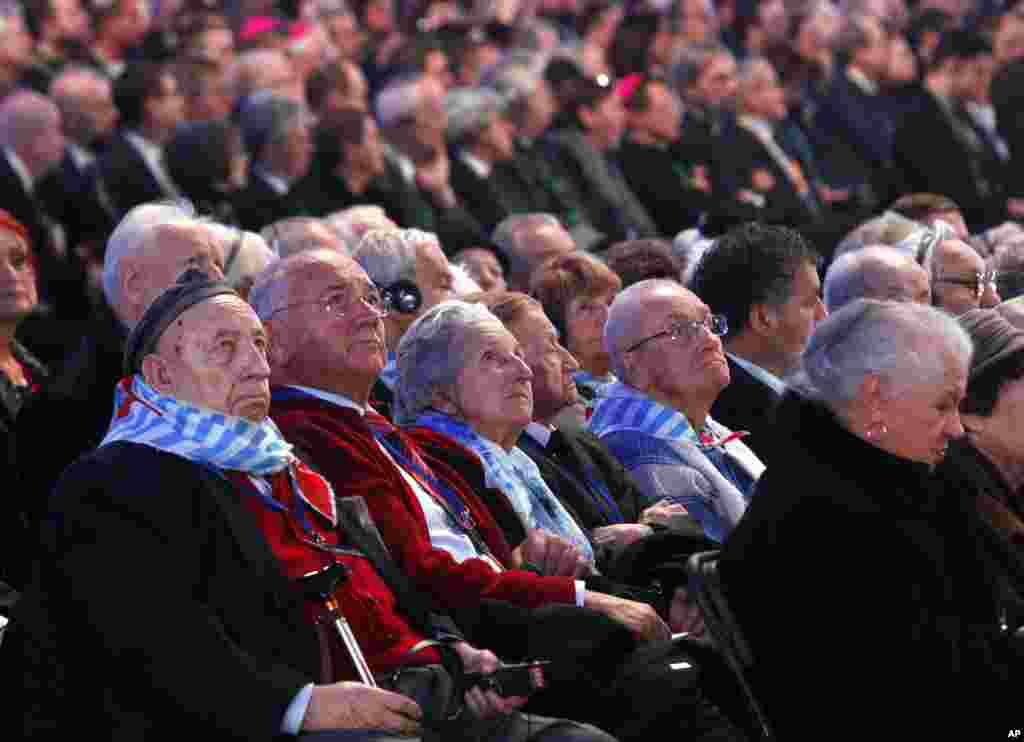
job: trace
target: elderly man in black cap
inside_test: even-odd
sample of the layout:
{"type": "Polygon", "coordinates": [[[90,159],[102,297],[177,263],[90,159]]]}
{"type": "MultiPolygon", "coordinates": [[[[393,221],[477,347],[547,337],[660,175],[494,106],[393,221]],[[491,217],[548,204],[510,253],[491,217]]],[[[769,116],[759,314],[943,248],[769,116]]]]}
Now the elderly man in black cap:
{"type": "MultiPolygon", "coordinates": [[[[108,734],[112,728],[133,739],[167,739],[203,729],[236,739],[271,740],[283,734],[319,733],[321,739],[391,739],[428,731],[461,739],[609,742],[611,738],[593,727],[512,713],[527,699],[473,687],[461,694],[463,671],[489,675],[499,666],[494,654],[470,647],[450,620],[432,613],[430,600],[408,588],[359,508],[337,500],[327,482],[300,462],[267,415],[270,400],[267,334],[254,312],[228,285],[192,269],[149,307],[125,345],[125,374],[116,392],[114,419],[101,446],[67,470],[54,495],[37,582],[20,603],[4,648],[4,667],[24,665],[25,696],[11,707],[24,709],[26,738],[74,718],[77,732],[108,734]]],[[[530,683],[543,682],[535,670],[530,683]]]]}

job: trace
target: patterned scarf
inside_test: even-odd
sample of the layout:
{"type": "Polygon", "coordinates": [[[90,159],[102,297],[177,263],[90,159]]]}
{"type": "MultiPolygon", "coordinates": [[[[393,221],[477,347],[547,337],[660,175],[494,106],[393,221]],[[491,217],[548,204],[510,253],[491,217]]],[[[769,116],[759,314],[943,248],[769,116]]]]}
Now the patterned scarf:
{"type": "Polygon", "coordinates": [[[590,563],[594,562],[593,550],[587,537],[546,484],[532,459],[516,447],[508,451],[479,434],[464,422],[439,412],[434,411],[419,415],[412,425],[424,427],[449,436],[478,455],[484,468],[488,487],[499,489],[508,498],[517,514],[527,527],[547,530],[566,539],[576,546],[590,563]]]}
{"type": "Polygon", "coordinates": [[[268,418],[259,423],[198,407],[161,394],[152,388],[137,374],[121,380],[116,388],[114,410],[110,427],[100,446],[122,440],[142,444],[221,470],[238,470],[257,477],[284,471],[294,459],[291,445],[285,442],[275,424],[268,418]]]}

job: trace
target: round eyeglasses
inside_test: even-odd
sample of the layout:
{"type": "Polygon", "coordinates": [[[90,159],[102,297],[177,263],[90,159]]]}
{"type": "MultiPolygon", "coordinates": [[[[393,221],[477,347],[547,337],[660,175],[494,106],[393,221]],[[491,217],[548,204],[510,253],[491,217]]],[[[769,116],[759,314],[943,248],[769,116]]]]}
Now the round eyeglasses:
{"type": "Polygon", "coordinates": [[[722,336],[728,332],[728,324],[725,316],[720,314],[713,314],[701,320],[679,320],[672,322],[667,329],[643,339],[626,348],[624,352],[628,353],[653,340],[666,336],[673,340],[682,339],[690,342],[697,338],[702,329],[706,329],[711,334],[715,336],[722,336]]]}

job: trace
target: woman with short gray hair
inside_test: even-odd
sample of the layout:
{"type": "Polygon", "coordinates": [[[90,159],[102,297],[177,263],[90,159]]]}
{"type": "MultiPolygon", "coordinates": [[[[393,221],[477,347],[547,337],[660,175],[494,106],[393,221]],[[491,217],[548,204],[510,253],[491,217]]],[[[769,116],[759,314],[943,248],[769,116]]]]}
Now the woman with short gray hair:
{"type": "Polygon", "coordinates": [[[486,488],[502,492],[517,517],[525,529],[543,529],[561,537],[577,548],[582,560],[592,571],[595,556],[588,537],[543,480],[535,463],[515,446],[520,435],[533,418],[532,373],[524,361],[517,340],[485,306],[452,300],[435,305],[415,321],[403,336],[397,350],[398,383],[395,390],[397,422],[412,425],[412,433],[425,430],[434,449],[446,447],[456,454],[455,442],[477,454],[484,469],[486,488]]]}
{"type": "Polygon", "coordinates": [[[979,555],[979,535],[969,527],[953,497],[937,497],[932,468],[945,458],[948,442],[963,435],[959,406],[965,392],[973,344],[954,319],[937,309],[920,305],[861,299],[847,305],[819,323],[803,355],[803,370],[775,412],[777,443],[749,507],[724,546],[719,565],[723,583],[756,663],[751,672],[754,688],[780,739],[809,739],[824,719],[844,719],[844,737],[863,738],[876,734],[880,723],[897,736],[955,721],[964,698],[984,699],[986,710],[977,717],[993,723],[1017,706],[1002,705],[1014,685],[1007,679],[1015,661],[1007,651],[996,610],[996,589],[979,555]],[[780,671],[797,684],[777,683],[780,671]],[[865,658],[884,658],[881,665],[865,658]]]}

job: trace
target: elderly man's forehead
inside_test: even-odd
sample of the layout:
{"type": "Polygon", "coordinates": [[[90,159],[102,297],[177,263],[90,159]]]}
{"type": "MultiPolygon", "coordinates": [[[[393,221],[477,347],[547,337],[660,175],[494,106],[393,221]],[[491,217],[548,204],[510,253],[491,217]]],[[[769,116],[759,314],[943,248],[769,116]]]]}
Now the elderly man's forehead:
{"type": "Polygon", "coordinates": [[[227,294],[221,294],[202,301],[184,311],[165,331],[159,340],[158,347],[162,352],[181,342],[190,338],[211,338],[225,332],[233,333],[264,334],[263,326],[251,306],[238,296],[227,294]]]}
{"type": "Polygon", "coordinates": [[[289,284],[290,300],[315,298],[327,287],[346,287],[371,283],[367,274],[361,266],[348,256],[337,253],[324,255],[321,250],[320,259],[305,265],[294,273],[289,284]]]}

